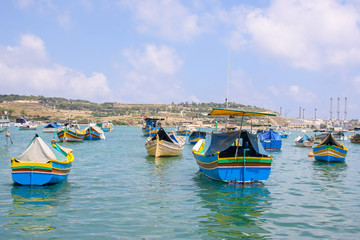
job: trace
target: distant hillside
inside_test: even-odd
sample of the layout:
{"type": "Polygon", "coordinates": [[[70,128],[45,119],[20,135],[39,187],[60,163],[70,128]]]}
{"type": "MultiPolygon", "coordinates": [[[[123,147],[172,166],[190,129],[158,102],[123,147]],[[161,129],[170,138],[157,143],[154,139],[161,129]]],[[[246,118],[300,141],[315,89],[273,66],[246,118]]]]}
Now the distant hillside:
{"type": "MultiPolygon", "coordinates": [[[[112,121],[116,124],[133,125],[141,124],[141,116],[157,116],[166,118],[166,124],[171,125],[178,121],[199,121],[202,123],[213,123],[215,119],[207,116],[213,107],[224,107],[224,103],[204,103],[186,102],[167,104],[123,104],[114,102],[96,103],[84,100],[75,100],[55,97],[33,96],[15,95],[11,95],[0,95],[0,112],[7,111],[11,119],[21,116],[25,116],[34,121],[57,121],[62,122],[69,119],[78,121],[81,123],[87,123],[91,121],[100,121],[105,119],[112,121]]],[[[262,108],[230,102],[229,107],[231,108],[252,111],[272,112],[262,108]]],[[[268,123],[277,124],[282,118],[276,117],[271,119],[267,118],[255,118],[254,122],[261,123],[268,123]]],[[[217,121],[222,122],[224,118],[218,118],[217,121]]]]}

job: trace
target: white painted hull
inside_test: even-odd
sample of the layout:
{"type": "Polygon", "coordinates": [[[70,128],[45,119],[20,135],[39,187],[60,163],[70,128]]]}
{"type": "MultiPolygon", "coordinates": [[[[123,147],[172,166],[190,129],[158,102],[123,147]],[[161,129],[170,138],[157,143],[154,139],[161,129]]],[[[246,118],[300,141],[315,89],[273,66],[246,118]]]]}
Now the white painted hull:
{"type": "Polygon", "coordinates": [[[161,140],[160,141],[156,139],[157,140],[151,140],[146,142],[146,148],[149,156],[162,157],[177,156],[181,155],[184,148],[184,145],[180,144],[176,144],[161,140]]]}

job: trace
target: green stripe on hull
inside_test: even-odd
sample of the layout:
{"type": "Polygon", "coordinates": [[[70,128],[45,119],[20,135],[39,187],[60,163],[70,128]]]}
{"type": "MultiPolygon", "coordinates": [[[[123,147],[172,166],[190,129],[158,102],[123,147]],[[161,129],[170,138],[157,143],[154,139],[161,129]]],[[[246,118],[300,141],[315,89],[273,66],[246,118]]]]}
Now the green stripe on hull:
{"type": "Polygon", "coordinates": [[[30,166],[21,166],[19,167],[12,167],[12,169],[37,169],[50,170],[51,172],[52,168],[42,167],[40,167],[36,166],[38,167],[30,166]]]}
{"type": "MultiPolygon", "coordinates": [[[[272,161],[271,159],[251,158],[245,158],[246,162],[249,163],[272,163],[272,161]]],[[[240,158],[223,159],[219,159],[218,162],[221,163],[230,163],[243,162],[244,158],[238,157],[240,158]]]]}

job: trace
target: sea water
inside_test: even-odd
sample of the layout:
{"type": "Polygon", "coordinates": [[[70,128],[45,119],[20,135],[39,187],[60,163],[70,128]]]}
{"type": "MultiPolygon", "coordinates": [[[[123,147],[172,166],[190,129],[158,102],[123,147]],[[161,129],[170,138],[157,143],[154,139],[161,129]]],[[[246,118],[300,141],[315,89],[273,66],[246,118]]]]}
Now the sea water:
{"type": "Polygon", "coordinates": [[[42,133],[42,125],[35,131],[20,131],[13,127],[9,128],[13,144],[6,140],[4,132],[0,139],[0,239],[242,239],[312,239],[316,238],[335,239],[358,239],[360,234],[360,144],[344,143],[349,149],[345,163],[337,163],[329,164],[316,162],[307,156],[311,149],[295,146],[294,139],[301,133],[293,131],[288,139],[283,139],[282,151],[270,153],[274,156],[270,178],[262,185],[239,186],[213,181],[198,173],[198,167],[191,151],[193,145],[186,144],[182,156],[156,159],[148,156],[145,147],[145,140],[139,127],[115,127],[113,131],[106,134],[106,140],[61,144],[74,150],[75,159],[67,181],[51,186],[14,186],[11,176],[11,157],[17,157],[25,150],[36,132],[49,144],[54,135],[50,133],[42,133]]]}

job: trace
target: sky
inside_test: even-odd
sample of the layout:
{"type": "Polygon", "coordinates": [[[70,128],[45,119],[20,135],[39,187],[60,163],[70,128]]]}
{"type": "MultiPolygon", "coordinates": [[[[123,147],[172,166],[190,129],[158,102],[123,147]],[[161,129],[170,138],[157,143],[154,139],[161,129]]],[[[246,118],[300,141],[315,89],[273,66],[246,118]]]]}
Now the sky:
{"type": "Polygon", "coordinates": [[[347,120],[360,119],[360,58],[360,0],[323,0],[319,1],[297,0],[151,0],[62,0],[10,0],[0,2],[0,94],[39,95],[49,97],[62,97],[70,99],[81,99],[96,102],[143,103],[150,104],[161,103],[165,104],[185,102],[209,102],[224,103],[226,97],[232,102],[265,108],[282,113],[286,117],[298,117],[300,106],[306,118],[313,118],[317,108],[317,118],[330,119],[330,98],[333,98],[333,119],[337,118],[338,106],[340,110],[339,119],[345,119],[345,96],[347,100],[347,120]]]}

